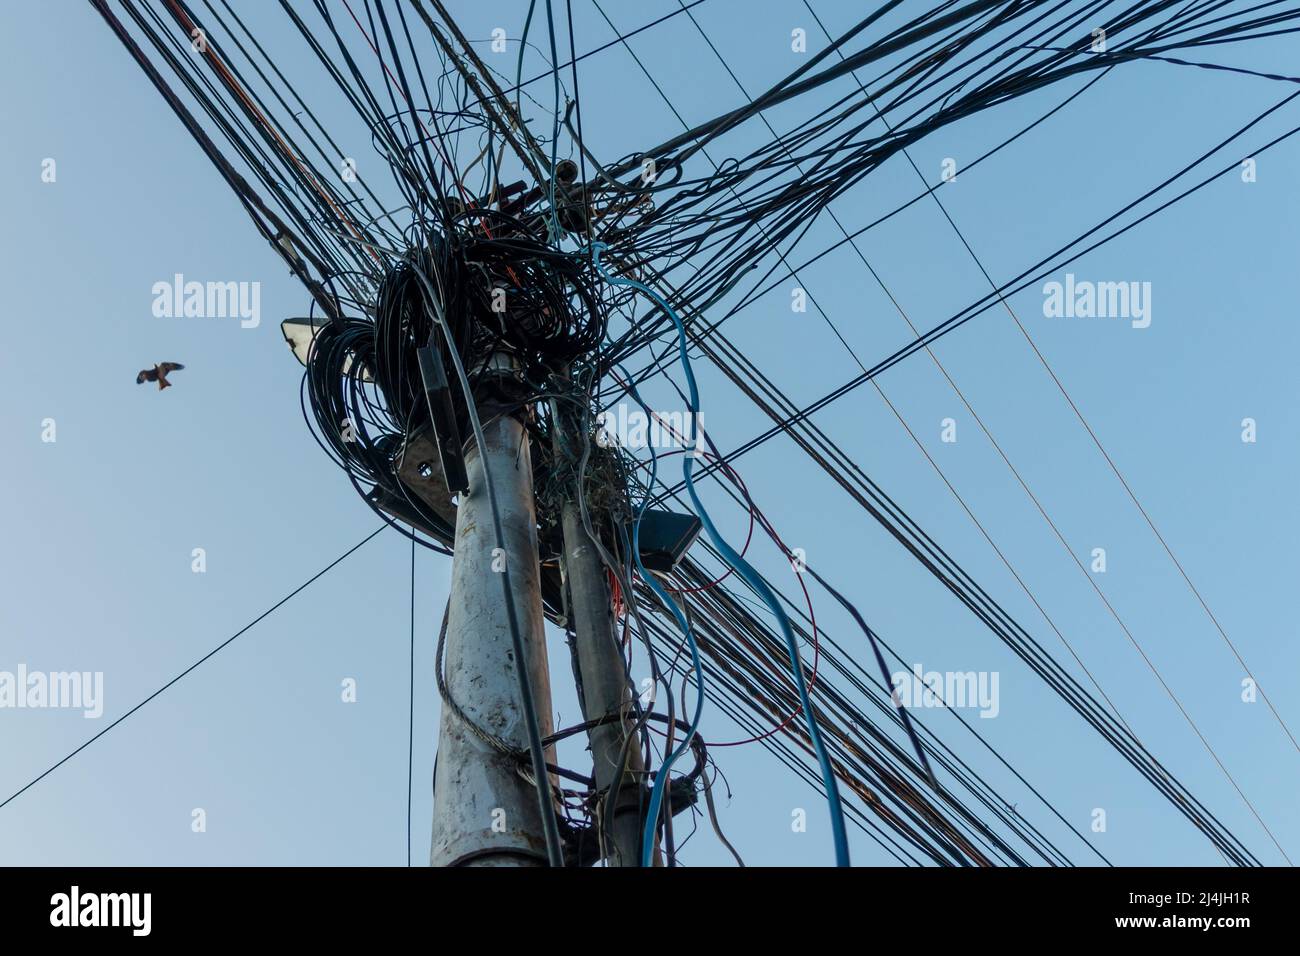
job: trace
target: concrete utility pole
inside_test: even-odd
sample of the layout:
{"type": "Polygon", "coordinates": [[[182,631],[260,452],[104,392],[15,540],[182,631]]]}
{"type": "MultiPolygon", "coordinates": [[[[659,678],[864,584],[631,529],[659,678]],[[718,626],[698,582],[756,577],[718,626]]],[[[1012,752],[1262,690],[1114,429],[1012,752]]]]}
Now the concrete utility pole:
{"type": "MultiPolygon", "coordinates": [[[[636,733],[630,717],[632,697],[615,629],[609,589],[597,549],[585,530],[574,482],[566,491],[561,517],[564,548],[563,569],[570,598],[584,710],[588,721],[615,714],[619,718],[588,731],[596,788],[602,795],[618,790],[610,821],[604,821],[605,801],[597,806],[596,819],[604,838],[603,853],[611,866],[639,866],[641,833],[644,819],[644,764],[638,740],[627,740],[636,733]]],[[[548,178],[535,159],[546,154],[440,0],[430,1],[460,46],[462,55],[477,69],[478,77],[468,68],[418,0],[412,0],[415,9],[523,163],[540,184],[548,178]],[[480,80],[490,88],[490,98],[480,85],[480,80]]],[[[527,526],[530,542],[528,576],[530,608],[535,608],[540,665],[529,665],[535,681],[537,711],[546,721],[544,733],[550,731],[549,687],[545,684],[546,676],[532,491],[528,481],[517,493],[527,499],[526,514],[502,515],[514,534],[520,525],[527,526]]],[[[434,865],[439,865],[439,833],[442,826],[443,846],[450,846],[457,828],[475,823],[440,801],[443,753],[448,739],[448,719],[444,717],[435,800],[434,865]]],[[[563,468],[565,439],[571,448],[582,439],[572,421],[557,409],[555,417],[557,463],[563,468]]],[[[456,605],[466,508],[463,495],[457,519],[453,581],[453,614],[456,605]]],[[[515,434],[511,448],[522,449],[522,462],[528,463],[527,438],[515,434]]],[[[499,684],[504,700],[511,700],[506,679],[499,684]]],[[[467,460],[473,492],[477,457],[472,464],[467,460]]],[[[448,669],[451,674],[450,631],[461,615],[449,623],[448,669]]],[[[524,574],[511,549],[512,572],[524,574]]],[[[474,788],[463,766],[459,767],[468,791],[474,788]]],[[[537,830],[530,830],[529,847],[537,848],[537,830]]],[[[481,760],[483,751],[465,749],[464,754],[481,760]]],[[[478,537],[483,539],[488,526],[480,519],[478,537]]],[[[453,688],[453,700],[461,699],[453,688]]]]}
{"type": "Polygon", "coordinates": [[[520,775],[521,761],[483,737],[489,735],[520,754],[528,751],[526,717],[515,667],[522,663],[530,680],[536,713],[543,738],[552,732],[550,689],[544,630],[531,459],[523,424],[512,414],[502,413],[480,397],[478,408],[483,422],[484,448],[471,441],[464,458],[470,489],[460,496],[457,510],[450,600],[445,641],[445,669],[448,694],[462,714],[443,706],[435,774],[431,866],[546,866],[547,850],[536,788],[520,775]],[[523,663],[514,659],[507,604],[503,600],[501,572],[508,565],[512,596],[526,651],[523,663]],[[505,545],[498,550],[484,470],[492,475],[505,545]]]}
{"type": "Polygon", "coordinates": [[[576,451],[582,439],[570,416],[562,412],[560,402],[555,405],[555,450],[558,469],[576,469],[562,505],[563,565],[570,598],[585,716],[588,721],[616,715],[618,719],[592,728],[588,735],[597,792],[602,796],[595,809],[596,825],[604,835],[603,854],[610,866],[639,867],[645,801],[643,792],[644,764],[640,746],[631,717],[632,697],[622,653],[616,635],[610,591],[597,547],[586,530],[577,496],[576,451]],[[607,797],[611,787],[618,790],[610,818],[606,819],[607,797]]]}

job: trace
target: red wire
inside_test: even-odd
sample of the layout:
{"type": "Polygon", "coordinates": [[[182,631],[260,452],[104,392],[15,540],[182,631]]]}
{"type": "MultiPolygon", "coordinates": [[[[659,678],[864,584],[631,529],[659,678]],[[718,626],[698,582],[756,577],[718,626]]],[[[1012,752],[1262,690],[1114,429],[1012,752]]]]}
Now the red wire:
{"type": "MultiPolygon", "coordinates": [[[[728,462],[720,462],[721,469],[739,486],[750,509],[751,519],[757,515],[766,532],[788,558],[792,556],[767,517],[752,500],[743,481],[728,462]]],[[[810,696],[816,685],[819,663],[819,651],[820,643],[813,603],[802,574],[797,577],[805,598],[811,627],[811,636],[813,648],[813,662],[808,681],[807,689],[810,696]]],[[[769,737],[784,729],[794,720],[802,715],[802,706],[799,706],[778,725],[762,734],[736,741],[717,743],[709,742],[709,747],[733,747],[760,741],[769,737]]],[[[780,675],[785,676],[783,671],[777,671],[780,675]]]]}

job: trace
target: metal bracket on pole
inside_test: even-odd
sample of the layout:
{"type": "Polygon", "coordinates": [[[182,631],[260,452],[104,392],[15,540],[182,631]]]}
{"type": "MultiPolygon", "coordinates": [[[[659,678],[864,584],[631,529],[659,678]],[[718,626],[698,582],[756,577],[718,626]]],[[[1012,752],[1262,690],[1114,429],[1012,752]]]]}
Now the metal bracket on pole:
{"type": "Polygon", "coordinates": [[[431,334],[428,343],[417,351],[420,371],[428,405],[430,421],[437,443],[444,481],[449,492],[457,494],[468,489],[468,480],[463,455],[461,438],[456,423],[449,385],[446,376],[441,354],[437,347],[435,334],[431,334]]]}

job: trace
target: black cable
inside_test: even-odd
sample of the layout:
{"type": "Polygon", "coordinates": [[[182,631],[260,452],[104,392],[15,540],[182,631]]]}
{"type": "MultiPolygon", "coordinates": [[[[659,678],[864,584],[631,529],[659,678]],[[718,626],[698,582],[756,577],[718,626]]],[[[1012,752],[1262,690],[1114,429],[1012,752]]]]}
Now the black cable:
{"type": "Polygon", "coordinates": [[[413,782],[414,709],[415,634],[415,595],[416,537],[412,526],[411,550],[410,632],[410,651],[408,723],[408,786],[406,847],[407,851],[407,866],[411,867],[411,845],[413,782]]]}
{"type": "Polygon", "coordinates": [[[5,799],[0,805],[1,809],[74,757],[218,653],[328,572],[383,531],[382,527],[372,532],[254,619],[114,720],[61,759],[5,799]]]}

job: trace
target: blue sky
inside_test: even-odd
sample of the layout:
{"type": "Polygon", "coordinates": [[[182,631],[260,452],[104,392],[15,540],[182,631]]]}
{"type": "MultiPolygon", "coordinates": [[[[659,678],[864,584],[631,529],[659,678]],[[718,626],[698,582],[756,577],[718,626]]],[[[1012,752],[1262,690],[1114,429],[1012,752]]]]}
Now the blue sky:
{"type": "MultiPolygon", "coordinates": [[[[0,171],[8,337],[0,355],[0,411],[9,493],[0,500],[0,669],[103,671],[106,715],[97,722],[70,710],[0,710],[2,800],[366,536],[379,523],[312,440],[298,410],[299,368],[280,338],[279,319],[306,313],[308,298],[88,3],[8,5],[0,35],[0,79],[10,91],[0,171]],[[179,272],[192,279],[261,282],[261,324],[153,316],[151,286],[179,272]],[[136,370],[167,359],[186,364],[165,393],[134,385],[136,370]],[[207,572],[191,572],[192,549],[206,550],[207,572]],[[44,159],[56,160],[57,180],[42,182],[44,159]],[[43,420],[56,421],[57,441],[42,441],[43,420]]],[[[0,811],[0,861],[16,864],[406,864],[410,545],[386,531],[326,577],[0,811]],[[357,703],[339,700],[343,679],[357,680],[357,703]],[[206,810],[207,833],[191,832],[193,809],[206,810]]],[[[1300,432],[1293,392],[1299,147],[1293,140],[1259,157],[1255,183],[1232,174],[1066,269],[1083,280],[1151,282],[1152,324],[1044,318],[1039,286],[1010,302],[1288,724],[1299,724],[1300,654],[1291,606],[1300,518],[1293,498],[1300,432]],[[1245,417],[1257,421],[1258,441],[1241,441],[1245,417]]],[[[1101,587],[1289,855],[1300,853],[1300,756],[1262,703],[1240,701],[1240,668],[1005,310],[988,311],[935,346],[941,360],[1082,560],[1106,548],[1101,587]]],[[[999,672],[1001,713],[978,728],[1116,864],[1194,865],[1220,862],[1208,843],[791,444],[773,440],[737,465],[783,538],[858,603],[878,632],[927,669],[999,672]],[[1087,830],[1096,807],[1107,809],[1106,833],[1087,830]]],[[[1037,93],[939,132],[911,152],[929,178],[952,156],[959,176],[939,194],[994,278],[1007,279],[1109,214],[1294,90],[1289,84],[1150,62],[1121,66],[1046,124],[968,174],[962,165],[1055,104],[1074,86],[1037,93]]],[[[928,357],[917,354],[880,378],[881,387],[1149,748],[1266,863],[1283,860],[928,357]],[[941,421],[952,417],[959,440],[940,441],[941,421]]],[[[1067,652],[874,390],[865,386],[818,415],[820,426],[1061,660],[1067,652]]],[[[749,864],[827,865],[833,856],[819,798],[756,746],[718,752],[732,794],[719,793],[722,826],[749,864]],[[790,832],[791,809],[808,808],[808,833],[790,832]]],[[[923,202],[865,236],[859,246],[918,328],[929,328],[989,291],[986,282],[932,202],[923,202]]],[[[814,312],[792,314],[784,286],[728,322],[728,335],[800,404],[853,377],[858,367],[814,312]]],[[[584,131],[596,153],[617,159],[681,128],[624,51],[615,46],[580,65],[584,131]]],[[[821,39],[801,3],[706,1],[694,13],[752,94],[794,68],[790,29],[821,39]]],[[[905,323],[848,248],[807,269],[803,281],[867,365],[911,339],[905,323]]],[[[413,860],[426,859],[438,704],[431,668],[450,559],[417,555],[413,860]]],[[[741,96],[688,20],[680,16],[631,41],[688,123],[735,107],[741,96]]],[[[364,177],[391,191],[365,133],[335,102],[270,5],[237,3],[310,99],[315,90],[364,177]]],[[[1079,863],[1096,860],[942,712],[928,722],[1079,863]]],[[[701,368],[702,405],[711,438],[730,449],[769,425],[717,372],[701,368]]],[[[895,159],[832,206],[846,224],[862,225],[917,191],[916,173],[895,159]]],[[[519,34],[527,3],[449,3],[469,38],[519,34]]],[[[1283,38],[1202,57],[1284,73],[1295,45],[1283,38]]],[[[578,722],[562,640],[550,635],[556,725],[578,722]]],[[[573,0],[579,50],[613,36],[587,0],[573,0]]],[[[601,5],[625,31],[674,8],[675,2],[601,5]]],[[[686,865],[726,864],[730,857],[704,825],[682,854],[686,865]]],[[[817,616],[847,646],[869,653],[822,595],[817,616]]],[[[814,3],[833,31],[861,16],[858,3],[814,3]]],[[[1292,105],[1243,142],[1262,143],[1298,123],[1292,105]]],[[[770,545],[753,555],[761,569],[793,587],[785,563],[770,545]]],[[[783,132],[808,115],[808,104],[773,109],[771,123],[783,132]]],[[[712,495],[724,532],[744,535],[744,516],[712,495]]],[[[705,738],[741,736],[723,715],[706,713],[705,738]]],[[[888,857],[858,833],[854,861],[884,864],[888,857]]],[[[836,234],[821,222],[807,241],[814,252],[836,234]]],[[[530,88],[545,106],[551,86],[530,88]]]]}

